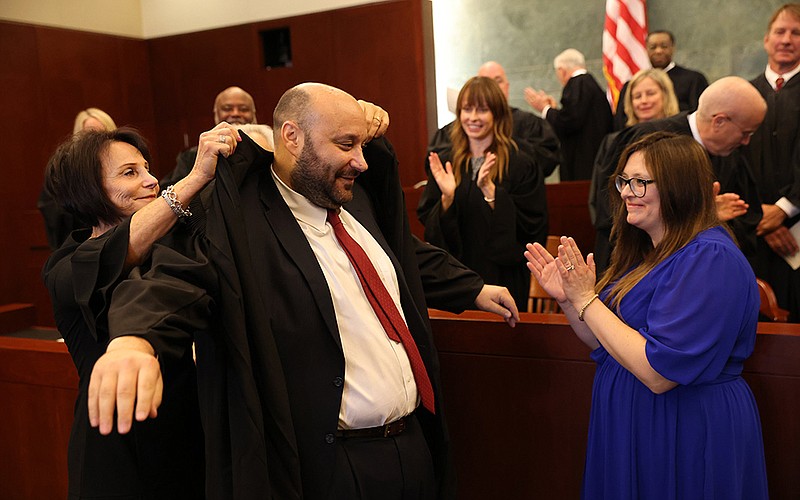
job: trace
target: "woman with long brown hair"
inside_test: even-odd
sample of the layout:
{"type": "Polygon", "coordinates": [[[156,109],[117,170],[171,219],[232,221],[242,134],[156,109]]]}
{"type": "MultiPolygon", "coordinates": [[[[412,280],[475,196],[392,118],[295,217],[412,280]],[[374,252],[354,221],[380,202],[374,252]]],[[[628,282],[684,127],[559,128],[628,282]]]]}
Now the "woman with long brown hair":
{"type": "Polygon", "coordinates": [[[521,252],[529,241],[545,243],[547,235],[547,212],[543,175],[533,159],[518,148],[511,138],[512,118],[506,99],[496,82],[487,77],[472,77],[462,88],[458,96],[456,112],[460,125],[451,127],[452,148],[440,155],[430,152],[427,163],[428,181],[417,210],[419,218],[425,227],[425,240],[445,249],[481,275],[486,282],[507,287],[520,309],[526,306],[530,278],[521,252]]]}
{"type": "Polygon", "coordinates": [[[528,245],[529,267],[544,289],[559,302],[577,336],[593,350],[591,356],[598,365],[595,375],[583,491],[583,498],[646,499],[703,498],[748,499],[767,498],[766,471],[759,415],[754,396],[741,376],[743,364],[753,351],[760,299],[752,269],[716,213],[712,168],[706,151],[690,137],[661,132],[644,137],[624,150],[610,184],[620,195],[612,198],[614,221],[611,237],[616,241],[609,268],[596,284],[594,255],[583,256],[572,238],[562,237],[557,259],[538,244],[528,245]]]}

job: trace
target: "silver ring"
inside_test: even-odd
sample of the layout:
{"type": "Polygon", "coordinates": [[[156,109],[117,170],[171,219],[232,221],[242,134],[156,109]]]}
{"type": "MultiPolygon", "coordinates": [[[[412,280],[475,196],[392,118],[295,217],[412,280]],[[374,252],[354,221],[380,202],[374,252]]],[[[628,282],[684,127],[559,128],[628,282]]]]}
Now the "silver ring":
{"type": "Polygon", "coordinates": [[[218,140],[218,142],[222,143],[226,143],[226,139],[224,135],[219,135],[218,140]]]}
{"type": "Polygon", "coordinates": [[[573,271],[575,268],[576,267],[572,264],[569,264],[566,268],[567,271],[573,271]]]}

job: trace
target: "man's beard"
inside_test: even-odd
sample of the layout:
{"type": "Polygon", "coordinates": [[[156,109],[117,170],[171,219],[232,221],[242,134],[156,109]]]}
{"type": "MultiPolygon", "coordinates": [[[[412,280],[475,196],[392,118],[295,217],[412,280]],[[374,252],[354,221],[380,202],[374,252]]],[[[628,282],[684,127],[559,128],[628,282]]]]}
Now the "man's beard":
{"type": "Polygon", "coordinates": [[[339,169],[333,175],[334,169],[331,164],[325,163],[308,141],[296,162],[295,168],[291,174],[292,188],[316,205],[328,209],[335,209],[350,201],[353,195],[350,189],[336,189],[336,178],[339,174],[358,175],[357,171],[346,166],[339,169]]]}

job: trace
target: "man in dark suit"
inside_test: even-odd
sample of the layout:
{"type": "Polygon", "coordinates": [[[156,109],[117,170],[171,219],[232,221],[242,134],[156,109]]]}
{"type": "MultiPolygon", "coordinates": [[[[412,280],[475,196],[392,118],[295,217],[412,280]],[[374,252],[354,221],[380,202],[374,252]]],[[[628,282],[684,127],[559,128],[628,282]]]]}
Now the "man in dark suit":
{"type": "MultiPolygon", "coordinates": [[[[693,111],[697,109],[699,96],[708,85],[706,77],[702,73],[678,65],[672,60],[675,44],[675,38],[671,32],[664,30],[649,32],[646,41],[647,51],[652,67],[664,70],[671,79],[678,102],[680,111],[693,111]]],[[[624,96],[627,91],[628,83],[626,83],[621,90],[614,118],[614,130],[623,130],[628,119],[624,109],[624,96]]]]}
{"type": "MultiPolygon", "coordinates": [[[[519,147],[533,158],[541,169],[544,176],[549,176],[559,164],[561,160],[559,140],[552,128],[546,121],[530,113],[511,106],[513,127],[512,137],[519,147]]],[[[479,68],[477,76],[481,76],[494,79],[508,100],[510,85],[504,69],[500,64],[494,61],[488,61],[479,68]]],[[[436,131],[429,144],[428,150],[439,153],[449,149],[453,145],[450,138],[451,128],[457,121],[453,121],[436,131]]]]}
{"type": "Polygon", "coordinates": [[[592,76],[586,70],[585,59],[582,53],[574,49],[567,49],[555,58],[554,64],[557,77],[563,88],[561,100],[561,109],[557,109],[554,98],[541,91],[537,91],[529,87],[525,89],[525,99],[552,126],[561,142],[563,159],[560,170],[560,179],[563,181],[591,179],[595,155],[604,136],[611,131],[612,119],[610,107],[603,91],[592,76]]]}
{"type": "Polygon", "coordinates": [[[350,95],[322,84],[303,84],[287,91],[274,110],[275,157],[245,139],[226,163],[222,159],[213,189],[201,196],[193,218],[172,236],[171,247],[155,247],[148,272],[120,284],[111,307],[110,329],[117,335],[93,375],[89,418],[104,434],[112,430],[114,405],[118,410],[118,428],[127,429],[135,401],[137,420],[151,416],[160,396],[158,362],[166,363],[194,340],[197,346],[198,383],[204,424],[209,498],[425,498],[452,497],[454,489],[438,372],[438,362],[427,315],[427,305],[457,311],[473,306],[499,313],[512,325],[519,316],[506,289],[484,285],[478,276],[441,251],[410,236],[395,157],[389,143],[379,139],[368,143],[363,111],[350,95]],[[346,253],[354,250],[337,231],[343,230],[365,253],[376,279],[346,253]],[[381,315],[394,308],[401,314],[390,326],[411,335],[395,341],[381,315]]]}
{"type": "Polygon", "coordinates": [[[612,250],[611,229],[613,216],[610,212],[609,196],[618,196],[616,189],[609,191],[609,180],[616,168],[622,152],[627,146],[643,136],[656,131],[666,131],[684,135],[690,135],[705,148],[709,155],[716,178],[715,186],[718,215],[722,221],[726,221],[733,231],[744,254],[751,262],[755,252],[755,229],[761,217],[761,207],[755,182],[746,160],[737,148],[747,144],[764,119],[766,104],[754,87],[747,81],[738,77],[725,77],[713,83],[701,95],[697,112],[692,113],[684,112],[669,118],[637,124],[620,132],[600,164],[603,170],[599,177],[605,181],[596,184],[594,195],[596,215],[595,225],[596,231],[595,260],[598,275],[607,268],[612,250]]]}
{"type": "Polygon", "coordinates": [[[775,292],[780,306],[790,311],[790,321],[800,322],[800,270],[793,270],[783,259],[800,251],[800,246],[789,230],[800,218],[800,148],[796,147],[800,139],[800,69],[800,3],[783,5],[772,15],[763,42],[768,59],[765,71],[751,82],[767,102],[767,113],[764,123],[754,135],[745,152],[752,167],[762,202],[763,217],[757,228],[758,240],[758,253],[755,269],[756,275],[768,282],[775,292]]]}

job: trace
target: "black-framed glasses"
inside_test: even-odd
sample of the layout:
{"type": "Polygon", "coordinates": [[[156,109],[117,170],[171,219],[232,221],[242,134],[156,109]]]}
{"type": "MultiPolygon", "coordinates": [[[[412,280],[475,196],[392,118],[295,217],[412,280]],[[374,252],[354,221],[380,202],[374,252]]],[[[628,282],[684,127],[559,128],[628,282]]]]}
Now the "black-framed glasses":
{"type": "Polygon", "coordinates": [[[618,191],[621,193],[626,185],[628,186],[634,196],[638,198],[643,198],[646,194],[647,185],[655,182],[655,180],[638,178],[626,178],[621,175],[618,175],[615,180],[615,185],[618,191]]]}

